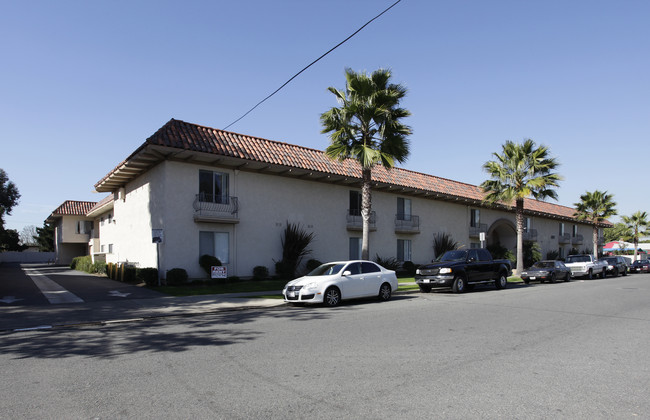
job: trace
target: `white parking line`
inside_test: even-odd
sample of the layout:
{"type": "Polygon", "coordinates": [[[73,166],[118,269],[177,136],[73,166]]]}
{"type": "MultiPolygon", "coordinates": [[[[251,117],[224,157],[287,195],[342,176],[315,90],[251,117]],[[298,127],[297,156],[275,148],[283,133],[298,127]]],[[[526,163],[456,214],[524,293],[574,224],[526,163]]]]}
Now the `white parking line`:
{"type": "Polygon", "coordinates": [[[62,287],[57,283],[43,274],[32,270],[24,270],[25,272],[48,300],[52,304],[75,303],[81,303],[85,301],[62,287]],[[29,272],[35,273],[33,275],[29,272]]]}

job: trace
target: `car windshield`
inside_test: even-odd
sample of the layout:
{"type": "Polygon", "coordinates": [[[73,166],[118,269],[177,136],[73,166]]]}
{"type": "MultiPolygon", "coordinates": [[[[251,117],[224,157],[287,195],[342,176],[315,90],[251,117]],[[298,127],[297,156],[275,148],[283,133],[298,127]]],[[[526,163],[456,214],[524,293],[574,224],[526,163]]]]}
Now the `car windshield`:
{"type": "Polygon", "coordinates": [[[552,261],[541,261],[533,264],[532,268],[554,268],[554,262],[552,261]]]}
{"type": "Polygon", "coordinates": [[[462,251],[448,251],[438,258],[437,257],[436,261],[446,262],[444,261],[465,261],[467,258],[467,251],[460,250],[462,251]]]}
{"type": "Polygon", "coordinates": [[[566,259],[567,264],[568,263],[585,262],[590,262],[590,260],[589,256],[568,256],[566,259]]]}
{"type": "Polygon", "coordinates": [[[339,273],[345,264],[337,263],[328,263],[319,266],[306,275],[309,276],[320,276],[331,275],[339,273]]]}

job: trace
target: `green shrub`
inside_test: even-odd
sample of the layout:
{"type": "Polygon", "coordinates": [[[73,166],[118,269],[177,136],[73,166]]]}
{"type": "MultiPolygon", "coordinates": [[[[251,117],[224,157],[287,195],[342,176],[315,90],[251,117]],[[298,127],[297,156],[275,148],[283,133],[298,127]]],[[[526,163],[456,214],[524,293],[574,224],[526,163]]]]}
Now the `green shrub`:
{"type": "Polygon", "coordinates": [[[144,282],[148,286],[158,286],[158,270],[155,268],[137,268],[136,271],[136,278],[138,282],[144,282]]]}
{"type": "Polygon", "coordinates": [[[228,277],[227,280],[229,282],[237,282],[241,280],[240,277],[236,276],[230,276],[232,277],[228,277]]]}
{"type": "Polygon", "coordinates": [[[89,256],[82,256],[73,258],[73,259],[70,265],[70,268],[75,270],[82,271],[89,273],[94,273],[94,266],[92,261],[92,257],[88,255],[89,256]]]}
{"type": "Polygon", "coordinates": [[[256,280],[263,280],[268,278],[269,276],[269,271],[267,267],[263,266],[255,266],[253,270],[253,279],[256,280]]]}
{"type": "Polygon", "coordinates": [[[214,266],[222,266],[222,265],[221,261],[217,258],[211,255],[205,254],[206,255],[202,255],[199,259],[199,264],[204,270],[209,278],[211,277],[211,267],[214,266]]]}
{"type": "Polygon", "coordinates": [[[96,261],[93,265],[93,272],[99,274],[106,274],[106,271],[107,267],[106,263],[100,261],[96,261]]]}
{"type": "Polygon", "coordinates": [[[188,275],[185,269],[179,268],[174,268],[167,271],[166,276],[166,285],[179,285],[186,284],[188,280],[188,275]]]}
{"type": "Polygon", "coordinates": [[[306,264],[306,270],[309,272],[313,271],[316,268],[323,264],[321,261],[314,259],[309,259],[306,264]]]}
{"type": "Polygon", "coordinates": [[[389,270],[397,271],[401,268],[401,263],[396,258],[392,257],[386,258],[382,258],[377,253],[374,261],[381,266],[389,270]]]}
{"type": "Polygon", "coordinates": [[[402,266],[402,268],[410,277],[415,275],[416,269],[417,268],[415,264],[413,262],[409,261],[405,261],[402,266]]]}
{"type": "Polygon", "coordinates": [[[123,281],[127,283],[134,283],[137,281],[136,274],[136,267],[130,266],[126,264],[123,264],[123,281]]]}

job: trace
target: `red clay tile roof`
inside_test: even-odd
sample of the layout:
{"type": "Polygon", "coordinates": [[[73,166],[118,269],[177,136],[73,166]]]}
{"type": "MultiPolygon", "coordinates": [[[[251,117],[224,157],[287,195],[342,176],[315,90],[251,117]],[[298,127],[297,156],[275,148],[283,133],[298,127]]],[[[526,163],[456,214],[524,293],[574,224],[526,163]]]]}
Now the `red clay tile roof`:
{"type": "MultiPolygon", "coordinates": [[[[329,159],[322,151],[285,143],[221,130],[189,123],[179,120],[172,119],[158,130],[141,146],[124,161],[95,185],[97,189],[101,184],[104,192],[111,188],[105,184],[115,174],[148,146],[159,146],[196,152],[200,152],[250,161],[352,178],[361,180],[361,168],[355,160],[349,159],[342,162],[329,159]]],[[[386,185],[416,189],[426,194],[437,195],[480,202],[484,195],[480,187],[431,175],[415,172],[400,168],[387,169],[380,165],[373,168],[372,177],[375,182],[386,185]]],[[[574,209],[546,202],[525,199],[525,208],[527,212],[537,212],[551,216],[574,219],[574,209]]]]}
{"type": "Polygon", "coordinates": [[[96,202],[67,200],[55,210],[52,213],[50,217],[63,216],[71,215],[84,216],[98,203],[96,202]]]}

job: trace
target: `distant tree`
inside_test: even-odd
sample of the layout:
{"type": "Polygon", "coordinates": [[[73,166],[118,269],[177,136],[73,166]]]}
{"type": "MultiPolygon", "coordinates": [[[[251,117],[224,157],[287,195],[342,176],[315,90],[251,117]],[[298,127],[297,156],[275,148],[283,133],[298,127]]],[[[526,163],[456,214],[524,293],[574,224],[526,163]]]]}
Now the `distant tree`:
{"type": "Polygon", "coordinates": [[[0,229],[0,251],[23,251],[26,247],[20,244],[20,239],[19,234],[17,230],[11,229],[0,229]]]}
{"type": "Polygon", "coordinates": [[[647,220],[648,216],[646,212],[637,211],[633,215],[629,216],[622,216],[622,220],[628,228],[631,233],[633,244],[634,242],[634,259],[636,262],[639,240],[639,238],[645,236],[649,233],[650,222],[647,220]]]}
{"type": "Polygon", "coordinates": [[[396,161],[403,162],[409,155],[409,145],[407,136],[411,134],[411,129],[399,121],[409,116],[411,112],[399,106],[399,102],[406,94],[406,88],[401,85],[389,83],[391,72],[383,69],[377,70],[371,74],[357,73],[350,69],[346,69],[346,91],[341,91],[331,86],[328,90],[335,95],[341,107],[334,107],[321,115],[322,133],[330,133],[331,143],[324,152],[329,158],[338,160],[353,159],[357,160],[361,166],[362,174],[362,200],[361,204],[362,228],[362,259],[369,259],[369,227],[371,211],[371,173],[374,166],[381,163],[386,169],[391,169],[396,161]]]}
{"type": "Polygon", "coordinates": [[[580,196],[580,202],[573,204],[577,207],[574,215],[578,220],[587,221],[593,225],[593,252],[594,258],[598,258],[598,225],[605,221],[609,217],[616,215],[616,204],[613,200],[613,195],[597,190],[593,192],[587,192],[580,196]]]}
{"type": "Polygon", "coordinates": [[[0,169],[0,230],[4,228],[4,215],[10,215],[13,207],[17,205],[20,195],[17,188],[14,183],[10,181],[6,173],[3,169],[0,169]]]}
{"type": "Polygon", "coordinates": [[[36,245],[37,243],[36,239],[37,235],[36,226],[32,225],[28,225],[30,226],[25,226],[22,230],[19,235],[21,244],[27,246],[36,245]]]}
{"type": "Polygon", "coordinates": [[[516,273],[521,273],[524,268],[524,244],[523,240],[524,222],[524,198],[531,197],[540,200],[548,198],[557,199],[557,194],[553,187],[557,187],[561,178],[554,170],[560,164],[553,158],[549,157],[549,151],[547,147],[542,145],[536,148],[534,141],[527,138],[522,144],[508,141],[502,146],[502,154],[494,153],[495,160],[486,162],[482,167],[489,175],[491,179],[484,181],[481,186],[486,195],[484,200],[491,204],[502,202],[507,205],[515,202],[517,240],[516,273]]]}
{"type": "Polygon", "coordinates": [[[618,241],[622,240],[625,241],[631,240],[632,238],[631,232],[628,226],[624,223],[618,223],[614,224],[613,228],[605,228],[603,231],[604,240],[607,242],[618,241]]]}
{"type": "Polygon", "coordinates": [[[39,251],[44,252],[55,252],[54,241],[54,233],[55,229],[53,224],[44,221],[42,228],[36,228],[37,235],[35,239],[39,247],[39,251]]]}

